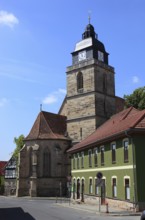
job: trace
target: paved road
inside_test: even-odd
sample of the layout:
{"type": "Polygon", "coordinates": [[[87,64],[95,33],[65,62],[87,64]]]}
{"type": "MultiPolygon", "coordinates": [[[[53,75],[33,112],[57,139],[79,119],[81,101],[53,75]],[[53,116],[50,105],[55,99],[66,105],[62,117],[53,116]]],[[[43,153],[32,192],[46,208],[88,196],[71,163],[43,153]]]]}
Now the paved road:
{"type": "Polygon", "coordinates": [[[55,200],[39,199],[24,198],[0,197],[0,220],[107,220],[117,220],[123,220],[121,219],[128,220],[140,220],[140,216],[115,216],[97,215],[97,214],[93,212],[89,212],[85,210],[84,211],[76,209],[74,209],[72,205],[65,207],[60,204],[55,202],[55,200]]]}

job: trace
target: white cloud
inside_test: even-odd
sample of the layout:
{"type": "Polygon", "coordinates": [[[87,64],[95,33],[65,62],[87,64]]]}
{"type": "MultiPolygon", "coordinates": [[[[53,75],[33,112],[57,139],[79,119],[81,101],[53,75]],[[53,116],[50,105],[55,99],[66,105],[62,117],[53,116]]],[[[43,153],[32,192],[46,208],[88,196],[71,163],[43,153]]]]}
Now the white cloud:
{"type": "Polygon", "coordinates": [[[56,102],[57,102],[57,97],[55,97],[55,96],[50,94],[49,96],[48,94],[48,96],[44,98],[42,102],[44,103],[42,104],[52,104],[56,102]]]}
{"type": "Polygon", "coordinates": [[[5,25],[10,27],[13,28],[14,26],[15,25],[19,23],[19,20],[14,16],[15,15],[6,11],[1,10],[0,13],[0,25],[5,25]]]}
{"type": "Polygon", "coordinates": [[[58,92],[64,94],[66,94],[66,90],[64,89],[59,89],[58,92]]]}
{"type": "Polygon", "coordinates": [[[6,98],[2,98],[1,100],[0,98],[0,107],[2,107],[6,105],[8,101],[6,98]]]}
{"type": "Polygon", "coordinates": [[[64,89],[58,89],[58,90],[49,94],[47,94],[49,95],[45,97],[42,101],[43,104],[51,104],[55,103],[59,101],[59,99],[62,99],[66,93],[66,90],[64,89]]]}
{"type": "Polygon", "coordinates": [[[138,82],[140,81],[139,78],[137,76],[133,76],[132,81],[134,84],[140,83],[138,82]]]}

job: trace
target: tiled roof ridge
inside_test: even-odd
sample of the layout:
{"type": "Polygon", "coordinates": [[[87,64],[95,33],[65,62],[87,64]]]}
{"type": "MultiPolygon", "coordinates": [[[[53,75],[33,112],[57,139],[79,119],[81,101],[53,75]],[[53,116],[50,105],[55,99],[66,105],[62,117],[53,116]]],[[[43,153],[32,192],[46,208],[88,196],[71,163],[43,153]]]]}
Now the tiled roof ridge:
{"type": "MultiPolygon", "coordinates": [[[[41,111],[38,116],[38,121],[39,121],[38,125],[39,125],[38,129],[38,133],[37,138],[38,138],[40,133],[40,129],[41,125],[40,126],[41,120],[41,111]]],[[[37,119],[36,118],[36,120],[37,120],[37,119]]]]}
{"type": "Polygon", "coordinates": [[[145,127],[145,110],[143,110],[141,111],[133,107],[129,107],[129,108],[122,111],[121,112],[114,115],[108,120],[105,122],[92,133],[86,138],[82,140],[82,141],[75,145],[69,150],[70,152],[73,151],[80,149],[81,147],[83,148],[89,145],[93,144],[97,142],[104,141],[118,135],[122,135],[124,131],[133,129],[137,127],[137,125],[144,121],[144,129],[145,127]]]}
{"type": "MultiPolygon", "coordinates": [[[[110,121],[114,122],[113,123],[113,125],[116,121],[116,117],[117,119],[120,115],[120,121],[123,120],[128,116],[132,109],[136,109],[135,108],[131,106],[132,107],[130,107],[127,109],[122,110],[122,111],[117,113],[113,115],[106,121],[101,125],[92,133],[88,136],[88,137],[94,133],[95,131],[96,133],[96,130],[102,129],[102,127],[106,126],[106,122],[107,123],[110,121]],[[125,115],[122,116],[122,115],[125,111],[125,115]]],[[[118,123],[118,120],[117,121],[118,123]]]]}
{"type": "Polygon", "coordinates": [[[130,129],[131,128],[137,127],[135,126],[144,118],[145,114],[145,110],[140,111],[142,112],[138,112],[140,113],[138,117],[135,122],[134,122],[130,125],[130,129]]]}
{"type": "Polygon", "coordinates": [[[55,116],[63,118],[66,117],[66,116],[55,113],[53,113],[45,111],[40,111],[44,114],[55,115],[55,116]]]}
{"type": "MultiPolygon", "coordinates": [[[[42,114],[46,124],[48,128],[48,130],[50,130],[54,137],[57,138],[57,137],[52,130],[50,126],[48,121],[47,120],[45,116],[44,111],[43,110],[42,114]]],[[[45,112],[47,114],[51,114],[55,115],[55,114],[47,112],[45,112]]],[[[41,119],[40,122],[41,123],[42,123],[41,119]]],[[[39,134],[40,134],[40,133],[39,132],[39,134]]]]}
{"type": "Polygon", "coordinates": [[[123,117],[119,120],[124,120],[129,114],[134,107],[132,106],[128,108],[125,115],[123,115],[123,117]]]}

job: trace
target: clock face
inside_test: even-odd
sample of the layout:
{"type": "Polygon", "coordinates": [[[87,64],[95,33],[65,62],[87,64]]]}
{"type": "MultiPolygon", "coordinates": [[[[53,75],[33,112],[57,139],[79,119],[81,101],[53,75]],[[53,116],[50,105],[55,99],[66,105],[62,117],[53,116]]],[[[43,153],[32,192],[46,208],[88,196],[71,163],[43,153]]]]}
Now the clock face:
{"type": "Polygon", "coordinates": [[[86,59],[86,51],[82,51],[80,52],[79,52],[78,56],[78,60],[81,61],[86,59]]]}
{"type": "Polygon", "coordinates": [[[98,60],[103,61],[104,61],[104,53],[100,51],[98,51],[98,60]]]}

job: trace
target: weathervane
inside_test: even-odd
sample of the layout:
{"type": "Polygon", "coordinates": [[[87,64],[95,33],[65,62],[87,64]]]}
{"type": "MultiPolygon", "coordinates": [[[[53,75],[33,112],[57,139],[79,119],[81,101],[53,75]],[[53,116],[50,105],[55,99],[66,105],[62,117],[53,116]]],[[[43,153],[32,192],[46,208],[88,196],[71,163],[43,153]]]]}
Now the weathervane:
{"type": "Polygon", "coordinates": [[[42,104],[40,104],[40,111],[42,111],[42,104]]]}
{"type": "Polygon", "coordinates": [[[88,14],[88,19],[90,25],[91,17],[91,11],[89,9],[88,14]]]}

